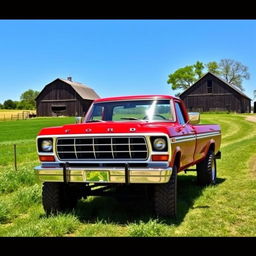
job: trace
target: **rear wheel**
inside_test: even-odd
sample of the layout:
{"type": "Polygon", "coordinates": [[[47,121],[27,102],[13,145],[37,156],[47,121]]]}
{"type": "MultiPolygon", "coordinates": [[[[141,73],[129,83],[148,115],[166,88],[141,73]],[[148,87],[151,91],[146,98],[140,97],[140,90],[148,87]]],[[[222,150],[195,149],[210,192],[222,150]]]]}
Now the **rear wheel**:
{"type": "Polygon", "coordinates": [[[177,213],[177,167],[175,166],[174,165],[171,177],[168,183],[155,185],[154,201],[155,211],[157,216],[162,217],[176,217],[177,213]]]}
{"type": "Polygon", "coordinates": [[[214,150],[210,150],[207,155],[205,159],[197,165],[197,181],[199,185],[205,186],[213,184],[216,184],[217,170],[215,155],[213,151],[214,150]]]}
{"type": "Polygon", "coordinates": [[[60,212],[69,211],[75,208],[78,200],[82,197],[82,191],[80,187],[76,186],[72,186],[62,183],[56,182],[45,182],[43,185],[42,196],[42,200],[44,209],[47,215],[52,214],[56,215],[60,212]]]}

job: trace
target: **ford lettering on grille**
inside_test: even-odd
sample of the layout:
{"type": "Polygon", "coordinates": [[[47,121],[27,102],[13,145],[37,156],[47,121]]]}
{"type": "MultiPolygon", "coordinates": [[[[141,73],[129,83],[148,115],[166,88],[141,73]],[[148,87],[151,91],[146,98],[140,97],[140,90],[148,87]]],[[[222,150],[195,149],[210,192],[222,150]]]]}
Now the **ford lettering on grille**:
{"type": "Polygon", "coordinates": [[[89,137],[85,137],[63,138],[57,138],[57,155],[60,160],[132,160],[145,160],[148,158],[148,154],[147,145],[144,137],[93,137],[89,137]]]}

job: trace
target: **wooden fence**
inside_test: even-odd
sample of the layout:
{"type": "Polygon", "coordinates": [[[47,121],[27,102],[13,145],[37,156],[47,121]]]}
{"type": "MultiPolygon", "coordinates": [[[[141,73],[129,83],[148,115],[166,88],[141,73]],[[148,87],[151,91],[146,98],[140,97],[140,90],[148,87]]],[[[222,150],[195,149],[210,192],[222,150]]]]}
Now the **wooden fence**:
{"type": "Polygon", "coordinates": [[[17,120],[23,120],[28,119],[34,117],[36,117],[36,114],[34,112],[28,111],[21,111],[23,112],[6,113],[2,113],[0,116],[0,121],[4,121],[17,120]]]}

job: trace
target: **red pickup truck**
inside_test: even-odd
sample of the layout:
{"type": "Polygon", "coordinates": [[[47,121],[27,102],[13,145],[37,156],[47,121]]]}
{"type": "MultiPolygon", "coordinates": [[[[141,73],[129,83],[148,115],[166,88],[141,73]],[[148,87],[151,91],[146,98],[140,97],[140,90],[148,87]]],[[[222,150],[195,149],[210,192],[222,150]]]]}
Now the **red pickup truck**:
{"type": "Polygon", "coordinates": [[[220,158],[221,130],[219,125],[213,124],[202,125],[198,124],[200,119],[199,113],[187,113],[183,102],[179,98],[163,95],[144,95],[140,96],[112,97],[95,100],[84,119],[80,123],[42,129],[37,137],[37,148],[41,165],[34,169],[37,176],[43,183],[42,199],[44,208],[47,214],[53,214],[74,208],[78,200],[89,195],[104,195],[109,188],[116,188],[134,186],[146,186],[151,193],[155,211],[158,216],[175,217],[177,212],[177,173],[196,165],[197,177],[198,184],[203,185],[215,184],[216,178],[216,159],[220,158]]]}

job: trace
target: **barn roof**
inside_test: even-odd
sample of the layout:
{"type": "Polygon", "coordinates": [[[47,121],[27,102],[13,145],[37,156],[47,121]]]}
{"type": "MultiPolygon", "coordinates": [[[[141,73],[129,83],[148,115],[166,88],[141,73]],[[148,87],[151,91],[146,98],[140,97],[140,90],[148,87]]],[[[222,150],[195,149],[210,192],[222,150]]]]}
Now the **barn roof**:
{"type": "Polygon", "coordinates": [[[83,84],[78,82],[74,82],[66,79],[58,78],[56,79],[50,83],[46,85],[36,98],[37,99],[42,92],[46,87],[47,86],[51,84],[57,80],[60,80],[68,84],[80,95],[82,99],[92,100],[99,99],[100,97],[94,90],[86,85],[83,84]]]}
{"type": "Polygon", "coordinates": [[[180,96],[186,92],[191,88],[199,81],[205,77],[210,74],[212,75],[224,83],[232,89],[234,90],[242,96],[250,100],[251,100],[248,96],[243,93],[239,88],[234,85],[230,83],[229,83],[221,78],[215,74],[211,72],[207,72],[206,74],[199,79],[192,85],[180,94],[180,96]]]}
{"type": "Polygon", "coordinates": [[[58,78],[62,81],[72,86],[73,89],[84,99],[94,100],[100,98],[100,96],[91,88],[86,85],[82,84],[82,83],[70,81],[71,80],[62,79],[58,78]]]}

